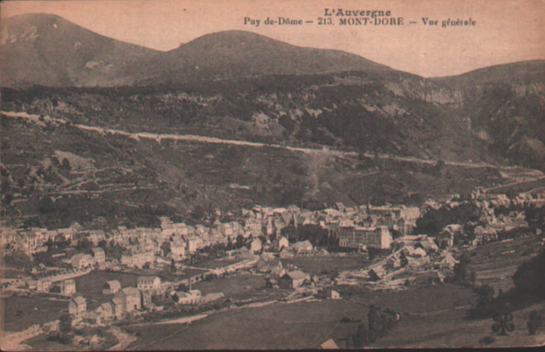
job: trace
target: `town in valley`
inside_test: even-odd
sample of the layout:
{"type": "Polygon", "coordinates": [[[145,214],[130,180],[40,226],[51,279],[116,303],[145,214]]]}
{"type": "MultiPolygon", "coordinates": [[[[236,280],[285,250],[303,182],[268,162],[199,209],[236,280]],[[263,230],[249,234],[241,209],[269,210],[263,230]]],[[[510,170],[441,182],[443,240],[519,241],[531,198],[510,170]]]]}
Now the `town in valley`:
{"type": "MultiPolygon", "coordinates": [[[[545,243],[543,224],[527,219],[528,215],[545,206],[545,191],[522,193],[512,196],[478,189],[465,196],[457,194],[442,202],[428,200],[419,207],[400,205],[373,205],[345,206],[341,201],[319,210],[307,210],[294,205],[274,208],[256,205],[252,208],[226,212],[216,209],[208,214],[206,222],[194,224],[173,221],[168,217],[160,217],[160,227],[154,228],[120,226],[108,231],[83,227],[76,222],[66,228],[2,228],[2,246],[8,259],[3,270],[12,273],[1,279],[7,317],[18,317],[6,322],[6,326],[17,326],[22,330],[14,332],[3,347],[14,348],[28,340],[48,340],[84,348],[129,347],[133,344],[138,348],[151,347],[138,339],[143,330],[171,323],[186,324],[235,311],[296,304],[324,305],[343,300],[352,302],[357,291],[379,296],[383,291],[392,294],[460,285],[491,288],[493,297],[495,286],[500,294],[511,286],[493,274],[495,269],[478,269],[482,264],[471,265],[474,254],[504,243],[518,245],[497,255],[509,257],[538,251],[545,243]],[[420,232],[427,225],[433,227],[440,216],[455,217],[468,210],[473,211],[472,220],[462,223],[451,223],[431,233],[420,232]]],[[[388,322],[388,330],[411,316],[401,307],[373,306],[375,314],[388,322]]],[[[358,337],[344,328],[344,335],[324,336],[319,346],[357,347],[358,337]]],[[[339,324],[356,325],[349,317],[341,317],[339,324]]],[[[377,331],[370,341],[377,341],[388,331],[377,331]]]]}
{"type": "Polygon", "coordinates": [[[338,8],[301,6],[287,0],[279,7],[255,1],[219,2],[125,2],[41,1],[38,14],[33,1],[1,2],[0,36],[0,349],[6,351],[262,350],[545,347],[545,48],[539,18],[544,2],[525,0],[478,6],[465,1],[444,7],[423,1],[406,6],[394,1],[354,8],[339,1],[338,8]],[[520,26],[510,26],[521,18],[529,18],[520,26]]]}

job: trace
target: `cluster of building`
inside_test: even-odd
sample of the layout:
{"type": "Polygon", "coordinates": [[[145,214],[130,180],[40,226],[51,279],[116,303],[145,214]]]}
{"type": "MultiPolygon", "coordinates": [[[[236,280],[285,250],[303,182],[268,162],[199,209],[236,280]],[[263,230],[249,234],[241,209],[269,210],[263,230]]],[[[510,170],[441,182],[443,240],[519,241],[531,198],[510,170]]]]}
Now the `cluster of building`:
{"type": "Polygon", "coordinates": [[[88,310],[86,298],[80,295],[74,297],[69,301],[68,310],[69,314],[72,315],[75,324],[82,321],[86,321],[100,325],[106,324],[114,320],[121,320],[128,316],[136,314],[144,308],[149,309],[153,308],[152,296],[163,293],[165,287],[158,276],[142,276],[137,278],[137,287],[128,286],[123,288],[121,284],[118,280],[111,280],[104,283],[102,291],[103,295],[113,295],[111,302],[105,302],[101,304],[94,310],[88,310]]]}
{"type": "MultiPolygon", "coordinates": [[[[51,230],[44,228],[33,227],[27,228],[12,228],[4,225],[0,230],[2,235],[0,238],[0,244],[3,248],[10,244],[14,249],[19,250],[29,255],[47,251],[46,243],[49,241],[67,241],[72,242],[75,238],[77,233],[83,232],[82,226],[77,223],[73,223],[72,225],[66,228],[53,229],[51,230]]],[[[86,235],[95,232],[93,231],[85,231],[86,235]]]]}
{"type": "Polygon", "coordinates": [[[342,203],[338,203],[336,209],[325,209],[326,217],[325,221],[319,224],[324,228],[328,230],[328,234],[336,240],[341,248],[365,249],[369,248],[384,249],[390,249],[392,244],[394,234],[403,236],[411,233],[416,226],[416,221],[420,216],[420,211],[419,207],[391,206],[374,207],[370,205],[351,208],[344,207],[342,203]]]}
{"type": "MultiPolygon", "coordinates": [[[[338,237],[341,246],[352,247],[363,245],[375,245],[388,248],[387,232],[392,232],[404,234],[408,233],[414,228],[416,219],[419,215],[419,209],[408,207],[374,207],[370,206],[346,207],[341,203],[337,203],[335,207],[328,208],[318,211],[310,211],[293,206],[278,208],[256,206],[251,209],[243,209],[238,216],[228,212],[225,217],[237,220],[223,222],[218,220],[208,226],[200,224],[194,226],[183,223],[176,223],[165,217],[160,217],[160,228],[129,228],[121,226],[112,231],[106,232],[102,230],[84,230],[77,222],[66,228],[50,230],[43,228],[16,229],[2,228],[1,245],[11,244],[13,248],[18,249],[30,255],[46,251],[48,242],[66,241],[73,244],[85,238],[95,247],[102,241],[121,246],[125,251],[121,259],[121,264],[132,267],[141,267],[153,261],[154,256],[166,254],[164,249],[168,247],[168,257],[174,260],[183,260],[202,248],[219,243],[234,243],[239,236],[243,238],[280,238],[283,229],[288,226],[317,225],[338,237]]],[[[74,260],[77,267],[92,265],[93,257],[81,256],[74,260]]]]}
{"type": "MultiPolygon", "coordinates": [[[[220,292],[202,295],[200,290],[191,289],[191,280],[189,280],[189,290],[176,290],[175,285],[171,282],[163,282],[159,276],[138,276],[136,287],[132,286],[122,287],[121,283],[117,280],[110,280],[105,282],[102,289],[103,296],[112,296],[111,301],[102,303],[92,311],[88,309],[86,298],[80,295],[74,295],[70,300],[68,306],[68,312],[73,318],[74,325],[82,322],[90,324],[103,325],[141,314],[146,311],[162,310],[163,306],[156,306],[153,301],[153,297],[160,296],[158,297],[170,296],[173,302],[180,305],[190,305],[207,303],[221,299],[225,296],[220,292]]],[[[73,294],[75,294],[76,290],[74,285],[73,294]]]]}
{"type": "Polygon", "coordinates": [[[330,277],[326,275],[310,275],[294,265],[290,265],[284,266],[281,260],[267,253],[261,255],[255,267],[256,272],[266,275],[266,286],[270,288],[275,288],[293,291],[293,294],[298,295],[314,296],[322,298],[337,299],[341,298],[339,293],[331,288],[335,281],[330,277]]]}
{"type": "Polygon", "coordinates": [[[529,229],[529,225],[526,219],[524,209],[528,207],[534,207],[539,208],[545,206],[545,192],[536,194],[528,193],[521,193],[511,197],[504,194],[488,193],[479,187],[471,195],[470,199],[464,201],[456,200],[449,201],[445,204],[437,206],[436,209],[443,207],[454,209],[464,204],[472,204],[479,212],[479,217],[477,221],[468,223],[461,224],[455,223],[447,225],[435,236],[439,244],[450,247],[458,243],[468,243],[472,245],[479,245],[496,240],[503,236],[509,236],[514,233],[526,233],[529,229]]]}
{"type": "MultiPolygon", "coordinates": [[[[64,269],[54,274],[47,274],[33,281],[30,286],[41,292],[49,292],[53,289],[66,296],[74,295],[70,279],[84,274],[95,268],[142,268],[157,265],[167,265],[185,260],[201,250],[217,244],[233,244],[242,242],[243,246],[226,246],[225,256],[247,258],[265,252],[280,252],[280,259],[296,255],[314,254],[318,252],[311,240],[292,243],[284,236],[286,228],[312,225],[326,232],[330,243],[335,243],[341,248],[357,250],[376,249],[394,252],[389,259],[401,255],[395,249],[399,238],[407,239],[414,231],[418,219],[429,210],[445,208],[450,211],[468,202],[480,211],[479,220],[470,223],[446,225],[439,233],[429,234],[442,249],[454,246],[458,239],[462,240],[471,239],[471,244],[476,245],[497,239],[502,234],[510,231],[528,228],[523,207],[539,207],[545,204],[543,192],[538,194],[522,193],[512,197],[500,194],[488,193],[478,188],[467,199],[454,195],[450,200],[443,203],[428,201],[421,208],[401,206],[377,206],[367,205],[348,207],[341,203],[321,210],[313,211],[293,206],[276,208],[259,206],[241,210],[240,214],[218,212],[216,221],[206,224],[189,225],[183,222],[174,222],[168,217],[160,217],[160,228],[129,228],[121,226],[112,231],[86,230],[76,223],[66,228],[51,230],[40,228],[18,229],[2,228],[1,244],[31,254],[42,252],[48,243],[63,241],[70,243],[70,249],[65,253],[74,252],[75,243],[86,239],[91,245],[91,249],[75,254],[64,260],[72,269],[64,269]],[[97,245],[102,242],[124,249],[119,260],[106,256],[105,250],[97,245]]],[[[194,292],[190,296],[180,294],[185,302],[197,299],[194,292]]],[[[217,273],[238,269],[220,268],[217,273]]],[[[403,258],[412,258],[417,249],[403,258]]]]}
{"type": "Polygon", "coordinates": [[[39,292],[57,292],[65,296],[72,296],[75,292],[75,278],[88,274],[92,270],[90,268],[79,270],[69,269],[61,272],[57,272],[51,275],[42,276],[35,279],[22,280],[13,284],[17,286],[27,286],[31,289],[34,289],[39,292]]]}
{"type": "Polygon", "coordinates": [[[392,244],[392,252],[376,261],[364,270],[342,272],[338,279],[338,283],[347,284],[353,284],[365,281],[374,289],[400,289],[412,284],[442,282],[458,262],[449,250],[439,248],[434,238],[424,235],[408,235],[397,238],[392,244]]]}
{"type": "Polygon", "coordinates": [[[100,268],[104,268],[106,264],[106,255],[104,249],[100,247],[95,247],[91,249],[92,254],[82,253],[78,253],[74,255],[70,258],[70,263],[73,268],[78,269],[82,269],[94,267],[96,266],[100,268]]]}

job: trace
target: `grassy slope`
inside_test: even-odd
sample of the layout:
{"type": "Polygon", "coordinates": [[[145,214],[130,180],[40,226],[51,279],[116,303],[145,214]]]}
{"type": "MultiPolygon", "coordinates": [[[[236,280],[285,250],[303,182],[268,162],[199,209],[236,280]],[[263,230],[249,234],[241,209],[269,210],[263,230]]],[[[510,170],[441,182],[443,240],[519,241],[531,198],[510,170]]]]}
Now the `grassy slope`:
{"type": "Polygon", "coordinates": [[[487,160],[486,145],[467,133],[466,128],[452,112],[440,105],[427,100],[428,89],[421,78],[407,74],[395,73],[350,72],[338,74],[298,76],[267,76],[254,79],[190,83],[179,86],[103,89],[81,89],[77,90],[36,88],[24,91],[4,90],[4,108],[62,117],[80,123],[113,127],[131,131],[141,130],[171,133],[192,133],[238,139],[315,146],[327,145],[362,151],[377,151],[394,154],[455,160],[487,160]]]}
{"type": "Polygon", "coordinates": [[[31,297],[23,297],[13,296],[2,299],[2,303],[4,310],[2,313],[2,319],[5,319],[3,328],[7,331],[19,331],[27,328],[34,324],[42,324],[58,318],[68,310],[68,300],[63,298],[53,297],[45,295],[36,295],[31,297]],[[19,315],[16,314],[20,311],[19,315]]]}
{"type": "MultiPolygon", "coordinates": [[[[474,302],[475,298],[472,289],[451,284],[426,287],[413,287],[405,291],[395,292],[384,291],[379,294],[355,288],[339,288],[343,296],[343,301],[327,301],[286,304],[276,304],[266,307],[219,313],[189,325],[146,326],[136,329],[142,336],[130,347],[135,350],[152,348],[163,349],[201,349],[214,348],[233,349],[278,348],[315,348],[329,338],[333,338],[343,347],[345,338],[351,336],[357,330],[357,323],[340,323],[343,317],[366,320],[367,309],[372,304],[393,309],[400,312],[402,319],[387,336],[374,343],[374,347],[483,347],[481,340],[487,336],[492,336],[492,319],[472,320],[466,318],[467,310],[474,302]]],[[[527,251],[535,251],[536,237],[522,237],[512,242],[494,242],[478,248],[472,258],[472,268],[476,270],[478,277],[492,267],[499,269],[494,280],[497,287],[508,288],[511,282],[510,274],[506,275],[500,270],[510,271],[513,262],[518,264],[533,254],[527,251]],[[501,252],[514,250],[517,254],[509,256],[501,255],[501,252]]],[[[495,341],[488,346],[527,346],[543,340],[543,336],[532,337],[528,335],[525,324],[531,310],[545,311],[545,301],[514,312],[515,331],[509,336],[501,337],[495,336],[495,341]]]]}
{"type": "Polygon", "coordinates": [[[179,215],[187,218],[197,205],[205,210],[211,207],[234,209],[255,204],[275,205],[304,204],[342,201],[348,204],[364,204],[369,200],[379,203],[384,201],[416,203],[428,197],[440,197],[453,192],[466,192],[478,185],[494,185],[502,182],[496,170],[485,168],[468,170],[450,165],[441,176],[432,167],[392,161],[359,160],[352,157],[309,156],[301,153],[277,149],[191,143],[161,143],[129,140],[122,137],[103,136],[77,130],[71,127],[53,127],[43,128],[3,118],[1,131],[2,143],[2,163],[9,171],[3,183],[4,193],[13,194],[14,201],[5,211],[8,217],[16,217],[20,220],[36,217],[48,226],[66,226],[75,220],[84,225],[111,226],[121,223],[145,226],[158,226],[156,215],[179,215]],[[70,152],[93,161],[95,171],[71,174],[54,165],[47,173],[48,164],[55,151],[70,152]],[[46,172],[46,176],[31,176],[41,166],[46,172]],[[233,188],[231,184],[249,186],[250,190],[233,188]],[[52,206],[44,197],[54,197],[56,202],[52,206]]]}

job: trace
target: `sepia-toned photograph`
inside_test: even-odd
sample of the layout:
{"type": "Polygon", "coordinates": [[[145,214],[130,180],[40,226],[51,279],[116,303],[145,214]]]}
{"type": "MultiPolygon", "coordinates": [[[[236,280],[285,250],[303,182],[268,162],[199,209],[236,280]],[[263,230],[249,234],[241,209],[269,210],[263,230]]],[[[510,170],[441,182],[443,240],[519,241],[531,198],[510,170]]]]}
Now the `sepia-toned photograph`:
{"type": "Polygon", "coordinates": [[[5,351],[122,351],[506,348],[545,347],[545,0],[33,0],[0,2],[0,350],[5,351]]]}

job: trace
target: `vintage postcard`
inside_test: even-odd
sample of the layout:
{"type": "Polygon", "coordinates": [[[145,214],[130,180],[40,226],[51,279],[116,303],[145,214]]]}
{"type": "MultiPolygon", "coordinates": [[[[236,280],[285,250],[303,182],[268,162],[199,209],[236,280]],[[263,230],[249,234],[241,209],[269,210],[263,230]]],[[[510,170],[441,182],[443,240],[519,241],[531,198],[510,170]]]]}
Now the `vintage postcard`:
{"type": "Polygon", "coordinates": [[[1,1],[0,6],[0,293],[0,347],[3,351],[248,350],[407,348],[489,348],[545,346],[545,5],[545,0],[166,0],[67,0],[63,1],[1,1]]]}

